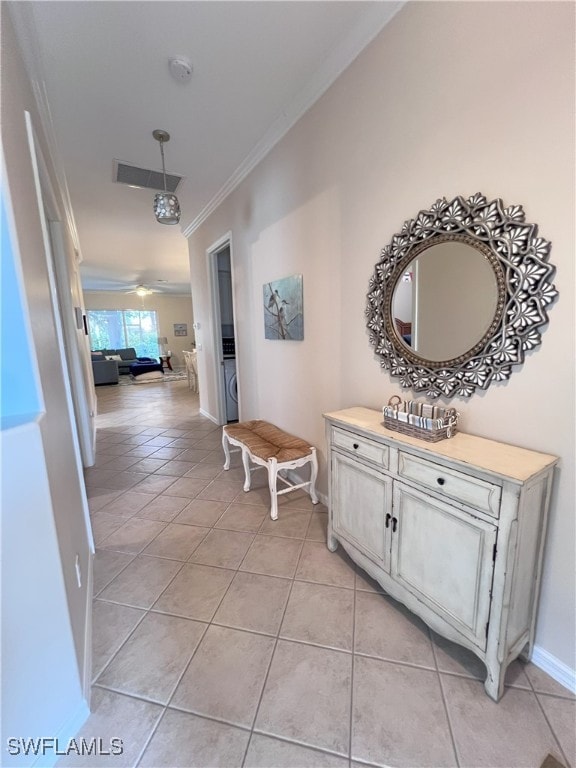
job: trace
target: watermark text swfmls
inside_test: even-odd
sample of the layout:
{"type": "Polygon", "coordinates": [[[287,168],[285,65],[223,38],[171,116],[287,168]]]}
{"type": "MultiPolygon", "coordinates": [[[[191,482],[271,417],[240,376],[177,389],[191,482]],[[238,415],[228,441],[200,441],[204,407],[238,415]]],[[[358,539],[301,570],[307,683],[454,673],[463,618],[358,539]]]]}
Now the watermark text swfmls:
{"type": "Polygon", "coordinates": [[[90,739],[82,738],[73,738],[66,740],[53,737],[9,737],[7,741],[7,751],[11,756],[24,755],[45,756],[51,754],[59,756],[66,756],[73,754],[80,756],[96,755],[103,756],[117,756],[123,754],[123,740],[117,737],[106,739],[94,737],[90,739]]]}

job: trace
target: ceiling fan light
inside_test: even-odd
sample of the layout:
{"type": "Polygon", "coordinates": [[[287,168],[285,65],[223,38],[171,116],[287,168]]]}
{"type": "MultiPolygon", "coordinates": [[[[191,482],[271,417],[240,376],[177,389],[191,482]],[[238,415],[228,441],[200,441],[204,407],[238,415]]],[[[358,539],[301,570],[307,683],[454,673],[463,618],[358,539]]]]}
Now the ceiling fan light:
{"type": "Polygon", "coordinates": [[[148,295],[148,294],[152,292],[147,288],[144,286],[138,286],[135,291],[136,294],[140,297],[144,297],[148,295]]]}
{"type": "Polygon", "coordinates": [[[179,202],[175,194],[165,193],[157,193],[154,198],[154,211],[156,219],[159,223],[170,225],[179,224],[181,214],[179,202]]]}

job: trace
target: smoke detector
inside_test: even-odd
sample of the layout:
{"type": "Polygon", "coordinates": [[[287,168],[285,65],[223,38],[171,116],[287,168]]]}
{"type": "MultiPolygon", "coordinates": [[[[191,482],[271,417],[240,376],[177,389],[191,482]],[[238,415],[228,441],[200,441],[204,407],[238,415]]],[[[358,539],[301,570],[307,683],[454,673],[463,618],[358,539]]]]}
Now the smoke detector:
{"type": "Polygon", "coordinates": [[[169,58],[169,66],[170,72],[174,79],[180,82],[188,82],[192,76],[192,65],[189,59],[183,56],[178,56],[169,58]]]}

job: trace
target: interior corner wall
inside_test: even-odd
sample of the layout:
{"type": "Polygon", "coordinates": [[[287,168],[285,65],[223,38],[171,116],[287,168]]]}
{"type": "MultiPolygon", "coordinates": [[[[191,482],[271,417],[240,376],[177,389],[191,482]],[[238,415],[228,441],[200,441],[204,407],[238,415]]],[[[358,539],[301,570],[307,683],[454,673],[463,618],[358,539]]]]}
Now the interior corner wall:
{"type": "MultiPolygon", "coordinates": [[[[241,418],[266,418],[318,445],[323,465],[326,460],[322,412],[358,404],[379,409],[393,394],[409,394],[380,367],[368,343],[364,312],[368,282],[381,249],[407,220],[443,196],[482,194],[524,207],[528,221],[538,223],[541,236],[550,240],[560,298],[552,307],[542,344],[508,380],[468,399],[456,399],[464,431],[561,456],[551,506],[536,642],[568,669],[575,669],[574,388],[574,5],[561,2],[439,2],[409,2],[244,181],[188,239],[196,320],[201,323],[199,361],[201,406],[209,414],[215,410],[206,250],[227,231],[232,232],[241,418]],[[304,342],[264,340],[262,283],[302,272],[304,291],[304,342]]],[[[319,488],[327,492],[324,465],[319,488]]]]}
{"type": "Polygon", "coordinates": [[[167,347],[172,355],[171,363],[173,367],[185,365],[183,351],[192,351],[194,341],[192,295],[180,296],[157,293],[142,299],[136,295],[118,291],[84,291],[84,298],[86,309],[120,309],[153,310],[157,312],[159,336],[164,336],[168,339],[167,347]],[[187,324],[187,336],[174,336],[174,324],[187,324]]]}

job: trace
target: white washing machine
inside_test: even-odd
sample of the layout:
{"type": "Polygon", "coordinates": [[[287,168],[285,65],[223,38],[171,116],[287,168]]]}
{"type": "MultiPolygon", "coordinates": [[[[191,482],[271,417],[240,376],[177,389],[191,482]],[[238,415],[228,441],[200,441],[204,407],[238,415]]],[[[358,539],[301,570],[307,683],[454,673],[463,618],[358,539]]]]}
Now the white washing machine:
{"type": "Polygon", "coordinates": [[[225,388],[226,416],[227,422],[238,421],[239,416],[238,407],[237,377],[236,374],[236,362],[235,358],[224,358],[224,378],[225,388]]]}

